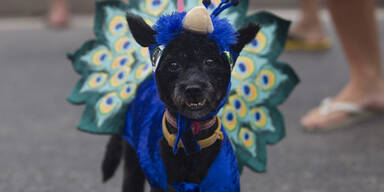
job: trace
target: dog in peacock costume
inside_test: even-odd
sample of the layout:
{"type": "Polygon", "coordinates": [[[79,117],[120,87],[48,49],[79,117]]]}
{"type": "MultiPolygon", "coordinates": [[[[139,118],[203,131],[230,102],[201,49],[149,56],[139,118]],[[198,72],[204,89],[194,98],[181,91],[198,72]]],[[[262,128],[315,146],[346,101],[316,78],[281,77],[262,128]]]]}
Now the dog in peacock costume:
{"type": "MultiPolygon", "coordinates": [[[[213,0],[209,1],[191,0],[184,3],[183,1],[159,0],[131,1],[129,5],[119,1],[97,1],[94,31],[97,39],[88,41],[78,50],[69,56],[75,70],[82,76],[68,99],[72,104],[85,104],[86,107],[78,127],[82,131],[97,134],[117,135],[125,139],[136,154],[140,166],[152,188],[167,191],[239,191],[239,174],[245,165],[258,173],[266,170],[266,145],[278,143],[285,135],[285,131],[283,118],[277,107],[284,102],[299,81],[293,70],[286,63],[276,61],[283,50],[289,26],[289,22],[263,11],[247,17],[248,1],[213,0]],[[226,94],[216,109],[197,119],[191,119],[182,114],[175,113],[174,124],[178,131],[172,135],[165,128],[165,118],[167,114],[164,104],[157,96],[158,92],[156,82],[157,68],[168,43],[177,37],[185,29],[202,32],[215,41],[220,52],[231,67],[232,73],[226,94]],[[166,167],[162,161],[159,149],[159,141],[164,137],[174,153],[185,153],[186,156],[203,150],[203,144],[191,135],[196,129],[195,121],[216,118],[218,127],[214,141],[220,140],[221,148],[203,179],[199,183],[189,182],[168,183],[166,167]],[[128,30],[133,27],[135,17],[131,17],[132,23],[126,20],[127,13],[144,18],[145,23],[152,26],[157,34],[157,42],[142,47],[135,41],[137,37],[128,30]],[[232,50],[230,45],[236,44],[236,34],[229,22],[235,23],[234,28],[238,28],[247,23],[256,23],[260,28],[257,35],[252,36],[251,42],[245,46],[241,53],[232,50]],[[200,9],[203,4],[207,13],[211,12],[208,24],[195,24],[206,21],[190,11],[185,14],[184,9],[200,9]],[[225,19],[219,19],[219,14],[224,15],[225,19]],[[226,9],[235,5],[232,9],[226,9]],[[179,13],[173,11],[177,9],[179,13]]],[[[205,11],[194,11],[204,16],[205,11]]]]}

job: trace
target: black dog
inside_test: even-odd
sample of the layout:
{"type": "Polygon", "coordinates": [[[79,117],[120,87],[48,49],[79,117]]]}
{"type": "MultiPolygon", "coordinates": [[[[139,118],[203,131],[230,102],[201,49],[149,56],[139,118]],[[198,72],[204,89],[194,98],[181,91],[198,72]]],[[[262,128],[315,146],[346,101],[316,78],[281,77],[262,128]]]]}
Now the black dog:
{"type": "MultiPolygon", "coordinates": [[[[224,55],[220,54],[215,41],[208,39],[206,35],[186,30],[183,30],[178,37],[168,44],[159,63],[156,75],[156,81],[158,88],[159,97],[166,107],[171,119],[177,112],[191,119],[200,119],[216,109],[227,93],[227,89],[231,76],[231,67],[224,55]]],[[[172,151],[172,148],[164,137],[159,144],[161,146],[160,153],[166,169],[168,184],[182,182],[200,183],[205,177],[221,146],[221,140],[217,140],[214,144],[195,153],[187,155],[183,150],[179,150],[175,155],[172,151]]],[[[122,140],[120,136],[112,136],[107,147],[107,150],[103,164],[103,178],[105,182],[112,177],[119,164],[123,154],[125,163],[124,166],[124,171],[123,192],[129,192],[143,191],[145,178],[144,174],[141,168],[135,152],[128,142],[122,140]]],[[[130,29],[135,39],[141,46],[146,47],[156,43],[155,35],[156,31],[146,24],[142,18],[132,15],[128,15],[127,18],[130,29]]],[[[250,42],[255,36],[259,29],[258,25],[251,23],[238,30],[238,43],[230,48],[233,52],[240,53],[244,46],[250,42]]],[[[218,126],[217,121],[208,128],[202,130],[195,136],[197,140],[205,139],[212,135],[218,126]]],[[[167,119],[166,128],[170,134],[177,133],[177,128],[171,124],[167,119]]],[[[152,191],[163,191],[158,189],[152,189],[152,191]]],[[[171,186],[168,191],[172,191],[171,186]]]]}

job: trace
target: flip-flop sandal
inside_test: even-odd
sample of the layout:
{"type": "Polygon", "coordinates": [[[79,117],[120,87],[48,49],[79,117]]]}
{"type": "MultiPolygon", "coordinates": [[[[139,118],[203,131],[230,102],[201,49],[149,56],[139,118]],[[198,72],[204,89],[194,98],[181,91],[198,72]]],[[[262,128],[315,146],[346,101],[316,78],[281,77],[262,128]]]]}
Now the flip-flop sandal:
{"type": "Polygon", "coordinates": [[[346,117],[342,120],[332,123],[322,127],[316,127],[318,126],[311,127],[307,127],[303,126],[304,130],[308,132],[323,132],[346,127],[365,120],[370,118],[376,114],[377,112],[372,110],[368,110],[363,107],[360,105],[354,103],[346,102],[338,102],[334,101],[330,98],[325,98],[327,99],[324,99],[319,107],[319,111],[320,115],[324,115],[324,116],[337,112],[344,112],[348,113],[346,117]]]}
{"type": "Polygon", "coordinates": [[[330,49],[332,46],[332,41],[327,37],[320,41],[316,42],[310,42],[303,39],[299,37],[293,36],[295,35],[288,35],[288,38],[286,42],[285,49],[288,51],[321,51],[330,49]]]}

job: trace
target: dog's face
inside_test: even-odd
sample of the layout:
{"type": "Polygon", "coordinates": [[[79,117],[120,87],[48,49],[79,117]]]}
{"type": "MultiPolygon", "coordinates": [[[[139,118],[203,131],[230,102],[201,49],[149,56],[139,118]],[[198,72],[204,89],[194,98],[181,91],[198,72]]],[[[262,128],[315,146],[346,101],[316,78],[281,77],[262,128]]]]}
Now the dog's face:
{"type": "MultiPolygon", "coordinates": [[[[156,71],[156,81],[160,98],[171,112],[176,112],[191,119],[200,119],[218,108],[219,104],[226,94],[230,80],[231,70],[229,62],[223,54],[220,54],[216,42],[208,39],[207,35],[192,32],[185,30],[168,44],[164,50],[156,71]]],[[[142,18],[129,14],[127,17],[128,24],[134,38],[141,46],[146,47],[152,44],[156,44],[155,36],[156,32],[149,26],[145,22],[142,18]]],[[[254,24],[250,24],[238,31],[239,35],[237,44],[232,46],[232,51],[239,53],[243,48],[247,44],[254,38],[260,27],[254,24]]]]}
{"type": "Polygon", "coordinates": [[[229,63],[225,60],[225,56],[220,54],[215,41],[207,39],[206,35],[198,34],[186,31],[183,31],[180,35],[169,44],[166,48],[159,63],[156,75],[156,81],[158,86],[158,90],[160,98],[171,112],[177,112],[191,119],[200,119],[216,109],[225,95],[229,84],[231,71],[229,63]]]}

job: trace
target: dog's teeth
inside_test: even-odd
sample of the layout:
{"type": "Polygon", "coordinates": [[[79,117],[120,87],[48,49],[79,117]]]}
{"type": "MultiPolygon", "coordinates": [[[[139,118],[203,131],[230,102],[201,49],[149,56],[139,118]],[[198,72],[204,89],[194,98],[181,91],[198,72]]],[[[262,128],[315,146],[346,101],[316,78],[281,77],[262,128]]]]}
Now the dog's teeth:
{"type": "Polygon", "coordinates": [[[201,107],[205,105],[206,101],[205,98],[203,101],[196,103],[184,103],[189,107],[201,107]]]}
{"type": "Polygon", "coordinates": [[[199,105],[196,103],[186,103],[188,107],[195,107],[199,105]]]}
{"type": "Polygon", "coordinates": [[[206,99],[202,100],[204,101],[198,103],[200,107],[201,106],[204,106],[206,102],[206,99]]]}

